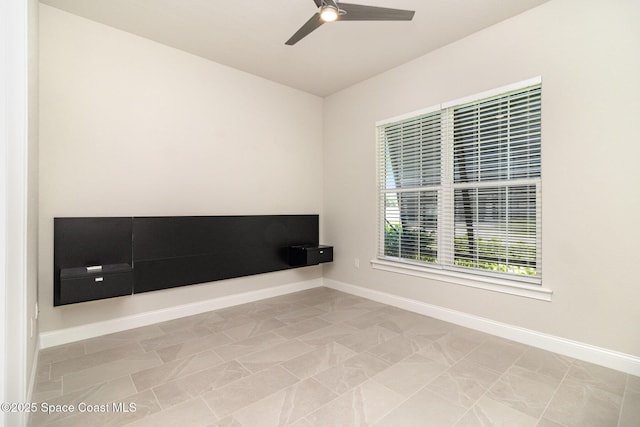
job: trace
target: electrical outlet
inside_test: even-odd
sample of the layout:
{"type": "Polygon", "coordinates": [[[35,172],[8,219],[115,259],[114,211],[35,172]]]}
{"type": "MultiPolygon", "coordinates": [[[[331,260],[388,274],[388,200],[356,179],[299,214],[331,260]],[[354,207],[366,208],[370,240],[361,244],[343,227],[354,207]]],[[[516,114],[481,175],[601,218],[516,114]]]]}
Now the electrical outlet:
{"type": "Polygon", "coordinates": [[[361,268],[360,267],[360,262],[358,258],[355,258],[354,261],[354,267],[357,269],[361,268]]]}

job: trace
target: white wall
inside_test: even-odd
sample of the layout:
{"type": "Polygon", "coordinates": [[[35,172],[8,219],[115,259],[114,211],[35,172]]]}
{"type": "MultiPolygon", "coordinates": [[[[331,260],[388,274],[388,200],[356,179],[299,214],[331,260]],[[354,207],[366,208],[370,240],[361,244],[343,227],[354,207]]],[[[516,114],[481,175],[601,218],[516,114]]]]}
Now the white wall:
{"type": "Polygon", "coordinates": [[[67,13],[45,5],[40,5],[40,283],[41,331],[49,331],[146,312],[232,294],[321,277],[321,267],[298,269],[67,306],[53,308],[53,218],[64,216],[126,216],[271,214],[322,214],[322,99],[67,13]]]}
{"type": "Polygon", "coordinates": [[[325,99],[324,154],[324,218],[325,240],[336,246],[336,260],[323,271],[326,278],[406,297],[490,319],[638,356],[640,356],[640,282],[637,271],[640,228],[634,225],[640,218],[640,145],[637,138],[640,107],[640,3],[633,0],[554,0],[325,99]],[[540,75],[543,80],[543,173],[542,182],[543,286],[554,290],[552,303],[370,269],[369,261],[377,256],[377,199],[376,190],[375,121],[540,75]],[[360,269],[353,267],[355,258],[360,259],[360,269]]]}
{"type": "MultiPolygon", "coordinates": [[[[37,350],[37,323],[31,333],[30,322],[35,316],[35,296],[37,292],[37,247],[38,189],[37,170],[38,148],[37,119],[37,0],[22,1],[12,0],[0,5],[0,142],[0,228],[0,400],[4,402],[28,402],[28,389],[34,357],[37,350]]],[[[1,413],[0,425],[23,425],[24,413],[1,413]]]]}

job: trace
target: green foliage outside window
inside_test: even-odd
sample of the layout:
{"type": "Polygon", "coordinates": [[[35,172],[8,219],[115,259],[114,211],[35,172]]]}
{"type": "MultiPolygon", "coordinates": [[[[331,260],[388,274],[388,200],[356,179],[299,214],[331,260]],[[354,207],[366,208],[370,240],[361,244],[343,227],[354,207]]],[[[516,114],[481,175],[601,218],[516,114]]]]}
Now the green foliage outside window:
{"type": "MultiPolygon", "coordinates": [[[[535,265],[530,265],[531,254],[535,253],[535,244],[530,244],[523,242],[514,243],[509,246],[495,238],[489,239],[478,238],[476,242],[478,254],[476,258],[470,253],[467,236],[455,238],[455,265],[461,267],[468,267],[491,271],[509,273],[532,276],[536,275],[535,265]],[[508,258],[509,263],[501,261],[508,258]]],[[[437,243],[434,231],[411,228],[403,231],[401,224],[387,223],[385,227],[384,246],[384,255],[394,257],[411,260],[437,263],[437,243]]]]}
{"type": "Polygon", "coordinates": [[[393,224],[387,223],[385,227],[384,255],[389,256],[428,262],[437,262],[437,244],[434,231],[426,230],[421,230],[418,228],[407,228],[405,231],[400,224],[393,224]]]}

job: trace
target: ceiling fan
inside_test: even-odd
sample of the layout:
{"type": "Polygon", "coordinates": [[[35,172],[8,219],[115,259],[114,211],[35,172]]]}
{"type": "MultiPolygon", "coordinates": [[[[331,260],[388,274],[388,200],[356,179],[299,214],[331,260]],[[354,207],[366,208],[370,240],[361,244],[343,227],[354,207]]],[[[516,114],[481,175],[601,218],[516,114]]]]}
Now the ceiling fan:
{"type": "Polygon", "coordinates": [[[294,45],[313,31],[326,22],[341,21],[411,21],[416,11],[377,7],[339,2],[335,0],[313,0],[319,10],[286,42],[285,45],[294,45]]]}

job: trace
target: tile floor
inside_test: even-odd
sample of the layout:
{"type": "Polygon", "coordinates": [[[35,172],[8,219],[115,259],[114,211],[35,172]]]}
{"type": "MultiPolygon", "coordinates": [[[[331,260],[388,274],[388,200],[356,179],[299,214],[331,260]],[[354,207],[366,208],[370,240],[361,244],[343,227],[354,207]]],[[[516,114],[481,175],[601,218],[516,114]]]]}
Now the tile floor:
{"type": "Polygon", "coordinates": [[[310,290],[42,350],[40,354],[33,402],[44,402],[53,412],[47,415],[40,410],[31,416],[31,426],[233,426],[242,427],[281,426],[378,426],[382,427],[439,426],[602,426],[623,427],[640,426],[640,378],[541,350],[325,288],[310,290]],[[64,404],[73,405],[75,412],[64,412],[64,404]]]}

